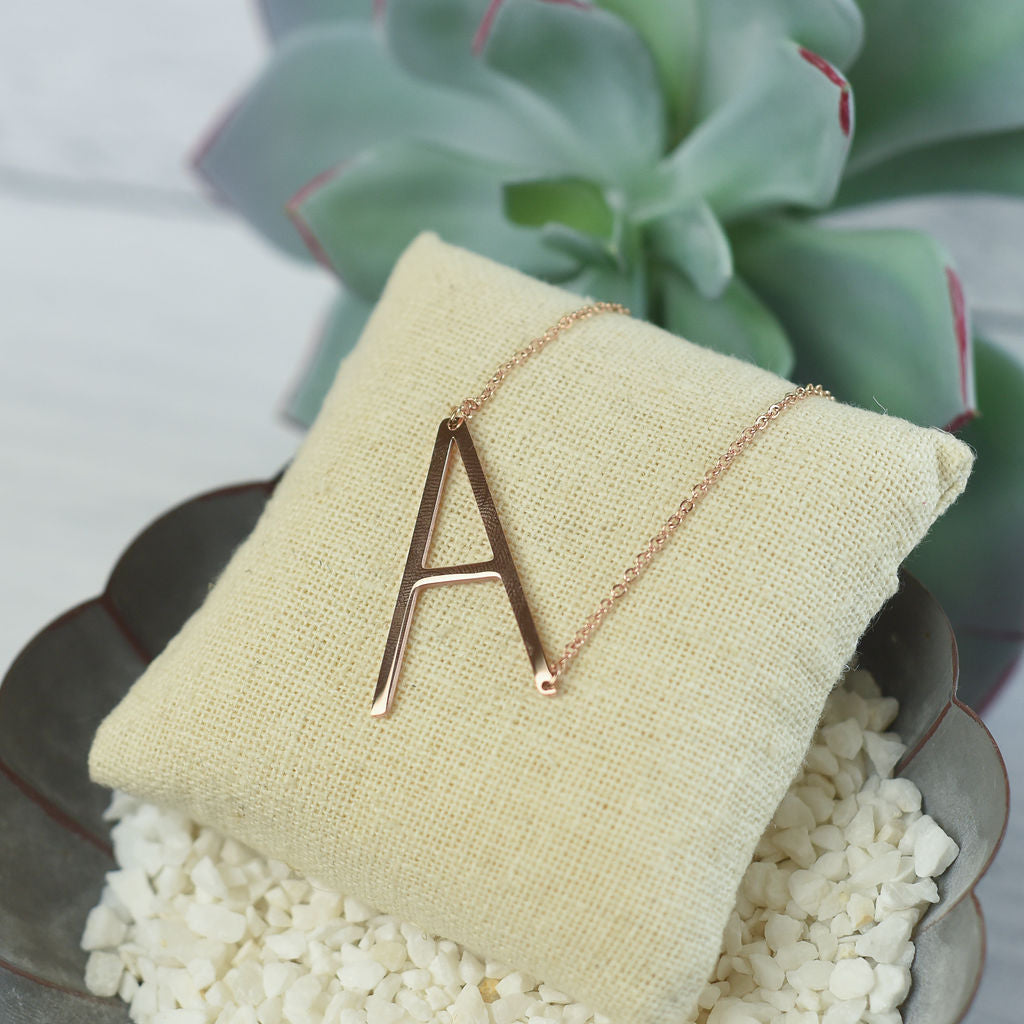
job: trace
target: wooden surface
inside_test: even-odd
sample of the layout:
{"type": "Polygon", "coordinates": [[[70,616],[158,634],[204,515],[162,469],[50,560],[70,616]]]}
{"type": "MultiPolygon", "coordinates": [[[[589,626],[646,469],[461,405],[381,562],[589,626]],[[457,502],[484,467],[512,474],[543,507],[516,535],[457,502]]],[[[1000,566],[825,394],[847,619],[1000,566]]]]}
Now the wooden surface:
{"type": "MultiPolygon", "coordinates": [[[[37,4],[4,5],[0,13],[0,580],[0,670],[49,619],[100,590],[114,559],[135,533],[165,508],[205,489],[276,473],[302,438],[280,415],[280,407],[303,360],[332,289],[326,275],[283,259],[201,195],[185,166],[185,156],[217,111],[237,92],[262,59],[262,36],[246,0],[181,0],[164,6],[113,0],[87,6],[67,0],[45,0],[37,4]]],[[[1024,207],[975,198],[951,204],[905,203],[896,214],[904,223],[930,227],[947,243],[963,271],[967,294],[990,333],[1024,350],[1024,207]]],[[[1024,816],[1014,813],[1003,851],[979,889],[989,928],[988,967],[970,1024],[1010,1024],[1020,1019],[1019,993],[1024,956],[1024,816]]],[[[1024,673],[1019,672],[985,716],[1004,752],[1013,785],[1024,791],[1024,673]]]]}

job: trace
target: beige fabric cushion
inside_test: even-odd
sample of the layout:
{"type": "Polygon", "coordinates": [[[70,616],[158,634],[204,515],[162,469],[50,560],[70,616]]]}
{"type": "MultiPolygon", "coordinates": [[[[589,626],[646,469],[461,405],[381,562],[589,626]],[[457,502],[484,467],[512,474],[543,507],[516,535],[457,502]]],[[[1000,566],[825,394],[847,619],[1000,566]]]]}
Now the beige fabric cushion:
{"type": "MultiPolygon", "coordinates": [[[[760,834],[799,766],[824,701],[873,614],[897,586],[897,566],[966,483],[972,454],[953,436],[815,397],[786,412],[742,455],[583,650],[556,698],[538,696],[508,602],[499,583],[437,587],[420,598],[392,714],[372,719],[369,709],[437,425],[457,401],[476,392],[510,353],[581,302],[579,297],[423,235],[402,256],[356,350],[345,360],[321,413],[250,537],[240,546],[208,598],[98,730],[89,761],[94,779],[184,811],[349,894],[540,978],[624,1024],[680,1024],[687,1016],[714,961],[737,886],[760,834]]],[[[542,640],[552,658],[707,467],[756,416],[791,387],[770,373],[680,340],[654,326],[611,313],[576,326],[512,376],[471,427],[542,640]]],[[[479,517],[464,479],[455,479],[439,519],[434,565],[487,556],[479,517]]]]}

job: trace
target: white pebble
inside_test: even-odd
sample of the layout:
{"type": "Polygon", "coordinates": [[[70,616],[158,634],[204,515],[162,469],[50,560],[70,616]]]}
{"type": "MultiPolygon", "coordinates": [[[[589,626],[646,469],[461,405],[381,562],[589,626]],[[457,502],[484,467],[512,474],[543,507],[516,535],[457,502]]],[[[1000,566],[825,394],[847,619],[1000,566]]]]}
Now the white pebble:
{"type": "Polygon", "coordinates": [[[899,850],[893,849],[891,851],[870,859],[850,875],[848,883],[852,888],[872,888],[888,882],[896,881],[900,873],[901,859],[899,850]]]}
{"type": "Polygon", "coordinates": [[[476,986],[482,981],[485,976],[484,968],[480,960],[471,953],[467,951],[463,951],[459,965],[459,974],[464,984],[476,986]]]}
{"type": "Polygon", "coordinates": [[[129,970],[125,970],[120,983],[117,994],[120,999],[127,1003],[131,1003],[139,986],[139,982],[129,970]]]}
{"type": "Polygon", "coordinates": [[[773,840],[777,848],[793,861],[799,868],[808,868],[816,861],[816,855],[808,835],[808,829],[803,826],[780,830],[774,834],[773,840]]]}
{"type": "Polygon", "coordinates": [[[751,1008],[739,998],[728,997],[717,1002],[711,1011],[707,1019],[707,1024],[759,1024],[759,1018],[753,1015],[751,1008]]]}
{"type": "Polygon", "coordinates": [[[880,963],[894,963],[902,952],[911,935],[913,923],[909,917],[904,914],[896,914],[875,925],[862,935],[857,941],[855,947],[857,954],[862,957],[869,957],[880,963]]]}
{"type": "Polygon", "coordinates": [[[881,779],[888,779],[891,775],[893,770],[906,751],[906,747],[895,734],[880,734],[873,732],[866,732],[864,736],[864,749],[876,772],[881,779]]]}
{"type": "Polygon", "coordinates": [[[781,1020],[781,1024],[820,1024],[820,1018],[817,1012],[809,1010],[795,1010],[796,1009],[787,1012],[781,1020]]]}
{"type": "Polygon", "coordinates": [[[812,924],[809,930],[811,940],[818,950],[819,958],[824,961],[834,962],[837,953],[838,941],[825,923],[819,921],[812,924]]]}
{"type": "Polygon", "coordinates": [[[127,868],[117,871],[109,872],[105,878],[113,894],[128,911],[134,920],[139,921],[151,916],[156,910],[156,898],[145,872],[139,868],[127,868]]]}
{"type": "Polygon", "coordinates": [[[198,935],[228,943],[235,943],[241,940],[246,930],[246,919],[243,915],[214,904],[202,904],[194,903],[189,906],[185,920],[188,927],[198,935]]]}
{"type": "Polygon", "coordinates": [[[407,939],[407,946],[409,958],[415,966],[422,968],[427,968],[433,960],[436,953],[436,944],[433,939],[421,932],[417,932],[407,939]]]}
{"type": "Polygon", "coordinates": [[[375,915],[375,911],[364,903],[356,898],[349,896],[344,898],[344,916],[349,922],[359,923],[367,921],[375,915]]]}
{"type": "Polygon", "coordinates": [[[773,817],[773,824],[779,829],[799,828],[812,829],[816,824],[814,816],[810,809],[798,796],[790,792],[785,795],[779,805],[773,817]]]}
{"type": "Polygon", "coordinates": [[[854,718],[849,718],[844,721],[826,727],[821,730],[821,735],[830,751],[840,758],[849,760],[855,757],[860,750],[862,745],[864,734],[861,727],[854,718]]]}
{"type": "Polygon", "coordinates": [[[902,1015],[899,1010],[893,1009],[893,1010],[881,1012],[871,1012],[864,1015],[863,1019],[866,1024],[904,1024],[902,1015]]]}
{"type": "Polygon", "coordinates": [[[861,1020],[867,1005],[867,1000],[863,998],[846,1000],[835,1003],[827,1009],[821,1020],[823,1024],[858,1024],[861,1020]]]}
{"type": "Polygon", "coordinates": [[[571,997],[560,991],[545,983],[541,983],[538,987],[538,993],[543,1000],[552,1004],[567,1004],[573,1001],[571,997]]]}
{"type": "Polygon", "coordinates": [[[898,702],[895,698],[885,697],[871,702],[869,709],[867,728],[874,732],[882,732],[895,720],[898,714],[899,706],[898,702]]]}
{"type": "Polygon", "coordinates": [[[275,935],[267,936],[264,940],[265,946],[281,960],[297,960],[303,957],[307,950],[307,935],[301,931],[292,929],[275,935]]]}
{"type": "Polygon", "coordinates": [[[893,1010],[901,1004],[908,994],[911,983],[911,974],[907,967],[885,964],[879,964],[875,969],[875,984],[871,991],[869,999],[871,1013],[883,1013],[893,1010]]]}
{"type": "Polygon", "coordinates": [[[425,996],[426,1000],[434,1011],[449,1007],[455,993],[462,986],[455,986],[453,992],[449,992],[445,989],[439,986],[432,986],[426,990],[425,996]]]}
{"type": "Polygon", "coordinates": [[[807,961],[799,967],[787,972],[786,979],[797,991],[808,990],[823,991],[828,988],[834,965],[830,962],[816,959],[807,961]]]}
{"type": "Polygon", "coordinates": [[[184,969],[171,969],[164,975],[165,983],[173,995],[175,1001],[180,1007],[188,1009],[198,1009],[204,1007],[204,1000],[189,972],[184,969]]]}
{"type": "MultiPolygon", "coordinates": [[[[526,1013],[528,1007],[532,1006],[536,1001],[536,997],[520,992],[514,992],[491,1003],[489,1007],[493,1024],[513,1024],[526,1013]]],[[[561,1016],[564,1024],[568,1015],[571,1019],[568,1006],[561,1016]]]]}
{"type": "Polygon", "coordinates": [[[260,1004],[265,995],[262,982],[262,972],[259,965],[253,961],[246,961],[229,970],[225,976],[225,983],[238,1002],[253,1005],[260,1004]]]}
{"type": "Polygon", "coordinates": [[[226,900],[228,896],[228,889],[220,873],[209,856],[205,856],[199,860],[189,873],[189,877],[197,889],[218,900],[226,900]]]}
{"type": "Polygon", "coordinates": [[[785,980],[785,973],[776,959],[768,955],[762,954],[751,954],[749,960],[754,980],[760,988],[774,991],[781,988],[785,980]]]}
{"type": "Polygon", "coordinates": [[[529,992],[536,988],[536,983],[534,979],[520,972],[513,972],[496,983],[495,988],[500,997],[504,997],[508,995],[529,992]]]}
{"type": "Polygon", "coordinates": [[[217,981],[217,969],[213,961],[208,958],[196,957],[186,962],[186,968],[196,988],[202,991],[209,988],[217,981]]]}
{"type": "Polygon", "coordinates": [[[156,1013],[152,1020],[152,1024],[207,1024],[208,1018],[205,1010],[174,1008],[162,1010],[156,1013]]]}
{"type": "Polygon", "coordinates": [[[81,949],[88,951],[114,948],[124,940],[127,932],[127,924],[108,906],[101,904],[92,909],[87,917],[86,924],[81,942],[81,949]]]}
{"type": "Polygon", "coordinates": [[[425,990],[431,983],[433,979],[429,971],[422,968],[414,968],[402,972],[400,976],[402,984],[407,988],[413,990],[425,990]]]}
{"type": "Polygon", "coordinates": [[[815,846],[829,852],[844,852],[847,844],[841,829],[835,824],[824,824],[816,828],[811,832],[809,837],[815,846]]]}
{"type": "Polygon", "coordinates": [[[317,975],[307,974],[293,982],[285,992],[283,1006],[283,1011],[286,1018],[291,1019],[310,1009],[323,990],[321,980],[317,975]]]}
{"type": "Polygon", "coordinates": [[[813,863],[812,870],[823,877],[836,882],[846,878],[848,874],[848,864],[845,852],[839,851],[831,851],[823,854],[813,863]]]}
{"type": "Polygon", "coordinates": [[[873,922],[875,914],[874,901],[870,896],[862,893],[852,893],[848,900],[846,913],[849,918],[852,929],[859,929],[868,924],[873,922]]]}
{"type": "Polygon", "coordinates": [[[452,1004],[451,1009],[452,1024],[490,1024],[488,1011],[477,985],[466,984],[452,1004]]]}
{"type": "Polygon", "coordinates": [[[783,947],[792,945],[799,941],[803,935],[804,927],[801,922],[782,914],[772,913],[768,917],[765,923],[764,931],[766,942],[773,952],[783,947]]]}
{"type": "Polygon", "coordinates": [[[386,1001],[390,1001],[394,999],[397,993],[402,987],[402,980],[400,975],[389,974],[379,983],[375,986],[372,997],[386,1001]]]}
{"type": "Polygon", "coordinates": [[[796,791],[814,816],[816,826],[826,823],[831,817],[835,803],[834,798],[818,786],[797,786],[796,791]]]}
{"type": "Polygon", "coordinates": [[[852,1000],[867,996],[875,984],[874,971],[866,959],[859,957],[839,961],[834,967],[829,980],[829,990],[839,1000],[852,1000]]]}
{"type": "Polygon", "coordinates": [[[407,956],[405,944],[396,940],[387,940],[382,942],[376,942],[370,950],[372,958],[382,965],[389,971],[399,971],[407,961],[407,956]]]}
{"type": "Polygon", "coordinates": [[[272,997],[283,994],[299,977],[302,969],[296,963],[274,961],[263,965],[263,988],[267,997],[272,997]]]}
{"type": "Polygon", "coordinates": [[[836,774],[840,768],[837,758],[827,746],[816,742],[811,747],[805,759],[805,767],[808,771],[828,777],[836,774]]]}
{"type": "Polygon", "coordinates": [[[833,809],[832,819],[832,824],[836,826],[840,829],[844,829],[852,820],[856,814],[859,808],[855,796],[851,794],[842,799],[837,801],[833,809]]]}
{"type": "Polygon", "coordinates": [[[884,779],[880,785],[879,792],[880,796],[903,812],[920,812],[922,799],[920,791],[911,780],[904,778],[884,779]]]}
{"type": "Polygon", "coordinates": [[[876,920],[880,921],[885,917],[895,912],[911,908],[923,903],[935,903],[939,901],[939,897],[936,884],[931,878],[925,878],[913,883],[903,882],[894,882],[883,885],[876,903],[876,920]]]}
{"type": "Polygon", "coordinates": [[[784,971],[788,972],[796,969],[808,962],[816,959],[818,955],[817,948],[814,944],[806,941],[801,941],[782,948],[776,954],[777,961],[784,971]]]}
{"type": "Polygon", "coordinates": [[[875,834],[874,812],[870,806],[865,806],[856,813],[844,830],[845,838],[851,846],[864,847],[874,840],[875,834]]]}
{"type": "Polygon", "coordinates": [[[92,952],[86,961],[85,978],[85,983],[88,990],[95,995],[103,997],[111,997],[117,994],[120,986],[123,969],[123,964],[119,955],[115,953],[101,952],[92,952]]]}
{"type": "Polygon", "coordinates": [[[917,875],[923,877],[932,877],[940,874],[947,869],[959,853],[959,847],[930,816],[924,815],[911,825],[900,845],[900,850],[904,853],[904,843],[909,843],[914,856],[914,869],[917,875]]]}
{"type": "Polygon", "coordinates": [[[809,914],[813,914],[822,900],[829,891],[831,883],[820,875],[810,870],[797,870],[790,876],[788,886],[789,892],[794,902],[803,910],[809,914]]]}
{"type": "Polygon", "coordinates": [[[382,964],[372,960],[349,964],[341,968],[337,975],[343,986],[359,991],[369,992],[383,979],[388,972],[382,964]]]}
{"type": "Polygon", "coordinates": [[[458,957],[455,951],[440,949],[429,967],[430,975],[438,985],[457,989],[461,983],[458,957]]]}

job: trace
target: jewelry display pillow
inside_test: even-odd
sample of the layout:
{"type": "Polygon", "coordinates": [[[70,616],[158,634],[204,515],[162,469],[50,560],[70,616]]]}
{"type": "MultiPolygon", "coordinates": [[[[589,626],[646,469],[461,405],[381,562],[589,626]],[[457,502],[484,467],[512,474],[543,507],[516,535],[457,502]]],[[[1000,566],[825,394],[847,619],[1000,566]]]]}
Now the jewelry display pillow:
{"type": "MultiPolygon", "coordinates": [[[[341,891],[543,980],[623,1024],[676,1024],[687,1019],[719,951],[724,926],[758,839],[800,766],[826,698],[872,617],[897,587],[897,567],[964,486],[973,459],[967,446],[942,432],[813,396],[795,403],[739,455],[582,649],[552,697],[539,694],[509,600],[501,583],[433,587],[418,599],[390,714],[373,717],[371,705],[439,423],[463,397],[475,394],[513,353],[581,303],[579,297],[425,235],[402,255],[358,345],[343,363],[321,412],[256,525],[205,600],[97,731],[89,761],[95,781],[180,810],[341,891]]],[[[722,451],[793,385],[767,372],[614,312],[575,324],[510,376],[471,423],[475,446],[542,644],[554,657],[722,451]]],[[[430,564],[448,566],[490,558],[480,512],[461,468],[453,468],[437,520],[430,564]]]]}

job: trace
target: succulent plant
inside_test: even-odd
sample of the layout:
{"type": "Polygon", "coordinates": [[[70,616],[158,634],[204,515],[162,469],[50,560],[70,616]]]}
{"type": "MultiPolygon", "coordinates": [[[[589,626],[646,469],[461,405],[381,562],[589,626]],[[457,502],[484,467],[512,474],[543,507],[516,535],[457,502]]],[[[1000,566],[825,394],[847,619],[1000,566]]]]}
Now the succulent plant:
{"type": "Polygon", "coordinates": [[[980,454],[969,493],[935,529],[912,563],[951,613],[963,648],[965,694],[977,701],[1013,663],[1024,636],[1024,472],[1009,445],[1012,410],[1024,407],[1024,369],[973,333],[953,259],[935,240],[916,230],[838,226],[824,212],[924,192],[970,190],[1024,194],[1024,6],[987,0],[683,0],[311,0],[263,0],[263,13],[275,45],[268,66],[200,151],[196,165],[212,186],[270,240],[295,256],[318,259],[336,272],[341,284],[317,354],[290,406],[295,418],[310,422],[341,358],[355,341],[396,257],[417,232],[430,227],[451,241],[596,298],[626,301],[634,312],[694,341],[756,362],[783,375],[823,381],[840,399],[964,433],[980,454]]]}

